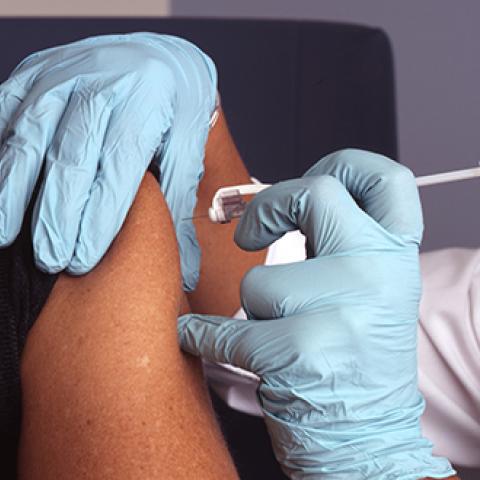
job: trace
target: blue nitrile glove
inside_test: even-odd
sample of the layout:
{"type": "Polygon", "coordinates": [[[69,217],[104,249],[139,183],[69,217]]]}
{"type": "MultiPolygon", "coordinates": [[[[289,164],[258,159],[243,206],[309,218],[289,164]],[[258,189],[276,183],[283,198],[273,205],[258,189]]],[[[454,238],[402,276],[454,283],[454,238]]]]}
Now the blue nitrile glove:
{"type": "Polygon", "coordinates": [[[86,273],[99,262],[121,227],[148,166],[154,157],[160,171],[160,183],[173,218],[179,243],[185,290],[194,289],[199,271],[199,249],[191,220],[182,220],[193,215],[197,187],[203,172],[204,147],[208,134],[209,120],[215,105],[216,71],[213,62],[197,47],[180,38],[150,33],[137,33],[125,35],[111,35],[91,38],[35,53],[26,58],[0,87],[0,246],[7,246],[16,238],[37,179],[44,166],[44,178],[34,211],[32,229],[36,264],[43,270],[52,273],[65,269],[74,274],[86,273]]]}
{"type": "Polygon", "coordinates": [[[418,258],[418,248],[422,234],[422,213],[415,181],[410,171],[383,156],[356,150],[345,150],[325,157],[301,178],[279,183],[257,195],[247,208],[236,230],[235,241],[242,249],[255,250],[265,248],[288,231],[299,228],[306,236],[308,259],[303,262],[282,265],[254,267],[244,278],[241,290],[242,303],[250,321],[192,314],[179,317],[178,330],[182,349],[211,361],[229,363],[257,373],[260,378],[258,395],[277,459],[291,479],[366,480],[411,480],[426,477],[444,478],[455,473],[446,459],[432,456],[430,442],[421,436],[419,418],[425,405],[417,387],[416,334],[418,309],[421,289],[418,258]]]}

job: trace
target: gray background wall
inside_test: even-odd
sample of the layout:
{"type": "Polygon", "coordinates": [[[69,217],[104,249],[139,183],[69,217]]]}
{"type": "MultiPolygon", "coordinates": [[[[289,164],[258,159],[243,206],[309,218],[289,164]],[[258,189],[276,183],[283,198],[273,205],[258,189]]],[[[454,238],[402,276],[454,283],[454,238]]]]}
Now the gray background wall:
{"type": "MultiPolygon", "coordinates": [[[[396,69],[400,160],[414,170],[417,175],[475,166],[480,160],[480,30],[477,25],[480,20],[480,2],[476,0],[404,0],[400,1],[374,0],[243,0],[239,1],[213,0],[171,0],[171,15],[316,19],[343,21],[378,26],[384,29],[390,37],[393,45],[396,69]]],[[[480,223],[477,206],[480,202],[480,179],[448,185],[423,188],[422,193],[426,226],[424,250],[449,246],[480,246],[480,223]]]]}
{"type": "Polygon", "coordinates": [[[0,16],[114,16],[134,16],[165,15],[170,12],[170,0],[138,0],[134,1],[128,0],[0,0],[0,16]]]}

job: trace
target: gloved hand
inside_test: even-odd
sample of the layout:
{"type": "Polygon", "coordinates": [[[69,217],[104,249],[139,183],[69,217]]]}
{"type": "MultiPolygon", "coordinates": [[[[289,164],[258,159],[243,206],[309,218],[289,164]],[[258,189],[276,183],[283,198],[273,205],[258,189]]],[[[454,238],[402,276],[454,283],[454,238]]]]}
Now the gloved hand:
{"type": "Polygon", "coordinates": [[[207,138],[209,121],[215,105],[216,73],[213,62],[193,44],[179,38],[148,33],[95,37],[35,53],[26,58],[0,87],[0,246],[6,246],[13,242],[20,230],[26,209],[43,166],[44,174],[34,211],[32,229],[36,264],[44,271],[52,273],[65,269],[74,274],[86,273],[98,263],[122,225],[149,164],[153,158],[160,170],[159,180],[174,221],[179,244],[185,290],[194,289],[199,269],[199,250],[192,222],[182,220],[193,215],[198,184],[203,172],[204,146],[207,138]]]}
{"type": "Polygon", "coordinates": [[[178,330],[182,349],[211,361],[229,363],[254,372],[260,377],[258,395],[276,456],[286,474],[292,479],[365,480],[444,478],[454,473],[447,459],[432,456],[430,442],[421,436],[419,420],[425,404],[417,388],[416,327],[421,287],[418,260],[418,248],[422,234],[421,208],[414,178],[409,170],[382,156],[357,150],[346,150],[327,156],[310,169],[302,178],[279,183],[258,194],[248,206],[236,230],[235,241],[243,250],[263,249],[288,231],[299,228],[307,238],[307,261],[292,264],[254,267],[244,278],[241,289],[242,303],[250,321],[192,314],[179,317],[178,330]]]}

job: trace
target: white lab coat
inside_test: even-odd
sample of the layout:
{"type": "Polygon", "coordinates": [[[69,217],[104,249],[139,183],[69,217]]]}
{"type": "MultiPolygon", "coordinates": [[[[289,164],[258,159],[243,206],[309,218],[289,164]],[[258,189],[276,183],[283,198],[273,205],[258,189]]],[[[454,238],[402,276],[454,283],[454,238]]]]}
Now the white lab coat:
{"type": "MultiPolygon", "coordinates": [[[[423,434],[434,443],[434,453],[445,456],[455,464],[474,467],[480,467],[480,250],[448,249],[420,255],[423,284],[423,290],[418,331],[419,386],[426,400],[426,409],[422,419],[423,434]]],[[[204,370],[211,386],[232,408],[254,415],[262,415],[257,400],[256,391],[259,377],[239,369],[204,363],[204,370]]],[[[290,232],[269,248],[266,264],[274,264],[300,261],[305,258],[304,237],[298,232],[290,232]]],[[[236,318],[246,318],[241,308],[236,314],[236,318]]]]}

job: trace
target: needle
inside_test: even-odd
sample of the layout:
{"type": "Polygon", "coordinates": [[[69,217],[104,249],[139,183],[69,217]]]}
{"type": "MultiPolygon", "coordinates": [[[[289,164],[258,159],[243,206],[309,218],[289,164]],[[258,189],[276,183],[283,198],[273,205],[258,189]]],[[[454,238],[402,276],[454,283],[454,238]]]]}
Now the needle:
{"type": "Polygon", "coordinates": [[[190,217],[183,218],[182,220],[193,220],[201,218],[209,218],[209,215],[207,214],[201,214],[203,215],[199,215],[190,217]]]}

